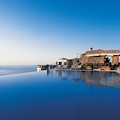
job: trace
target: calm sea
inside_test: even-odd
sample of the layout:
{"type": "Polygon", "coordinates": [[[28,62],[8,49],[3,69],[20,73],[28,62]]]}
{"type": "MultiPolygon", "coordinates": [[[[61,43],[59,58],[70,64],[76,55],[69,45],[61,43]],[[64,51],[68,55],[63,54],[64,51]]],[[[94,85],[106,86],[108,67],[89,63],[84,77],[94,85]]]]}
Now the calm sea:
{"type": "Polygon", "coordinates": [[[3,75],[16,74],[23,73],[36,71],[37,69],[37,65],[17,65],[9,66],[11,65],[8,65],[4,66],[0,66],[0,76],[3,75]]]}

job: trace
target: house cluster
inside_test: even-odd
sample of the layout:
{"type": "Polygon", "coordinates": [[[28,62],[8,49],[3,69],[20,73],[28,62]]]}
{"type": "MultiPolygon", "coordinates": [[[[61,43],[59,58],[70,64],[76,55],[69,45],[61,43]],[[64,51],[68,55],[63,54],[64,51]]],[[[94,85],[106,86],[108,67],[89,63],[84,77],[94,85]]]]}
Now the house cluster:
{"type": "Polygon", "coordinates": [[[103,69],[108,70],[115,69],[120,70],[119,63],[120,50],[103,50],[101,49],[93,50],[93,48],[89,48],[91,49],[80,55],[80,58],[76,58],[70,59],[62,58],[60,59],[66,62],[56,62],[57,68],[68,69],[72,68],[77,69],[82,69],[80,68],[89,69],[94,69],[92,68],[103,69]]]}

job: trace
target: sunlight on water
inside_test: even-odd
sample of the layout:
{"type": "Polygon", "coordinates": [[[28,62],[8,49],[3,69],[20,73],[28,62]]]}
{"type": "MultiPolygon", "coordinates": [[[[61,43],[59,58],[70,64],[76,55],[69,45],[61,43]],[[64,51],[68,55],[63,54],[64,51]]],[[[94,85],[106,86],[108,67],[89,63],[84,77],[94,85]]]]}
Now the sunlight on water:
{"type": "Polygon", "coordinates": [[[13,74],[16,72],[13,70],[0,70],[0,75],[4,75],[13,74]]]}
{"type": "Polygon", "coordinates": [[[0,76],[5,75],[16,74],[23,73],[32,72],[36,71],[36,65],[28,65],[18,66],[20,65],[16,66],[18,65],[10,66],[11,65],[7,66],[0,66],[0,76]]]}

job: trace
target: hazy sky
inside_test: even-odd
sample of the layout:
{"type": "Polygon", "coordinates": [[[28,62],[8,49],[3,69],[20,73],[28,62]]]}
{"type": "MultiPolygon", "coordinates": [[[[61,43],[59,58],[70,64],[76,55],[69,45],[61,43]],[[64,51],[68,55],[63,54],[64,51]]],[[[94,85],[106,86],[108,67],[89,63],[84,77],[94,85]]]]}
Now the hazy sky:
{"type": "Polygon", "coordinates": [[[16,64],[14,65],[36,64],[40,64],[55,63],[59,58],[63,57],[72,58],[77,56],[77,53],[81,53],[87,50],[91,47],[95,49],[120,49],[120,1],[118,0],[76,0],[0,0],[0,64],[3,65],[16,64]]]}

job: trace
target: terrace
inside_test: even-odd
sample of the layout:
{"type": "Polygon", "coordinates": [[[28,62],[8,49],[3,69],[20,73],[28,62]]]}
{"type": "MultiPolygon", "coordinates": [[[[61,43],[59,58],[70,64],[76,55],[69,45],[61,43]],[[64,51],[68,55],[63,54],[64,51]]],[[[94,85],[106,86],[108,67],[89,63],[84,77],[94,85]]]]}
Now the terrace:
{"type": "Polygon", "coordinates": [[[120,70],[120,61],[119,63],[120,50],[103,50],[101,49],[93,50],[93,48],[90,48],[90,50],[85,52],[86,53],[81,54],[80,58],[74,58],[70,59],[64,58],[59,59],[65,61],[63,62],[56,62],[56,65],[58,69],[64,69],[62,68],[67,69],[88,69],[93,70],[91,69],[106,70],[120,70]]]}

